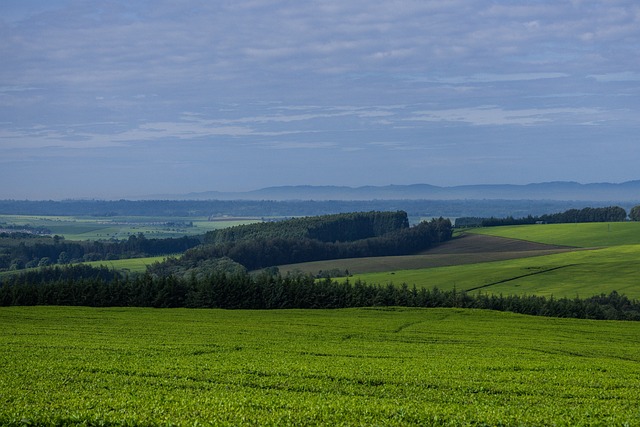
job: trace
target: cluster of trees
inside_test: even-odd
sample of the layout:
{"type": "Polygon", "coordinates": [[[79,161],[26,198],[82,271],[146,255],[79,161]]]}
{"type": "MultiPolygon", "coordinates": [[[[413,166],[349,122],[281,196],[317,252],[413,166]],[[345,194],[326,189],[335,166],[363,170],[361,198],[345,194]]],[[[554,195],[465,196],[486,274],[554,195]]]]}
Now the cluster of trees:
{"type": "Polygon", "coordinates": [[[402,211],[390,212],[371,211],[373,212],[359,212],[296,218],[283,221],[250,224],[210,231],[205,236],[205,243],[216,244],[261,239],[283,238],[292,239],[314,239],[324,242],[353,241],[380,236],[409,227],[409,223],[407,213],[402,211]]]}
{"type": "Polygon", "coordinates": [[[232,274],[219,271],[200,279],[194,277],[180,278],[173,275],[156,277],[149,274],[133,277],[122,277],[111,271],[83,266],[48,268],[11,277],[0,286],[0,305],[66,305],[99,306],[172,307],[243,309],[305,308],[340,308],[382,306],[428,307],[451,307],[487,309],[545,316],[619,320],[640,320],[640,302],[614,292],[584,299],[576,298],[548,298],[537,296],[506,296],[477,293],[472,294],[455,290],[419,289],[414,286],[373,285],[362,282],[339,282],[331,279],[319,280],[307,275],[283,276],[265,271],[256,275],[237,272],[232,274]]]}
{"type": "Polygon", "coordinates": [[[0,271],[88,261],[110,260],[181,253],[186,252],[183,262],[187,265],[218,258],[228,257],[252,270],[275,265],[329,259],[410,254],[422,250],[451,237],[451,224],[449,220],[440,219],[410,227],[406,212],[374,212],[350,213],[291,219],[286,221],[257,223],[210,232],[203,236],[159,239],[147,239],[142,233],[121,241],[67,241],[59,236],[47,237],[21,233],[19,243],[14,233],[0,234],[0,271]]]}
{"type": "MultiPolygon", "coordinates": [[[[56,264],[66,264],[74,262],[108,260],[151,256],[181,253],[202,243],[201,238],[191,237],[156,239],[147,239],[143,234],[133,235],[126,240],[118,241],[67,241],[60,236],[46,237],[21,234],[18,244],[5,244],[0,246],[0,270],[14,270],[56,264]]],[[[10,243],[16,236],[12,233],[7,234],[0,234],[0,239],[10,243]]]]}
{"type": "MultiPolygon", "coordinates": [[[[427,249],[436,244],[450,239],[452,235],[452,226],[450,220],[441,218],[423,222],[413,227],[409,227],[406,212],[387,213],[370,212],[366,213],[329,215],[324,217],[295,219],[274,223],[262,223],[239,226],[209,234],[205,237],[205,241],[214,243],[204,244],[186,251],[180,260],[173,260],[166,262],[171,264],[196,265],[201,261],[227,257],[240,264],[250,271],[277,265],[332,259],[402,255],[412,254],[427,249]]],[[[152,274],[159,275],[166,270],[166,263],[159,263],[149,268],[152,274]]]]}
{"type": "MultiPolygon", "coordinates": [[[[472,227],[479,226],[486,227],[510,225],[521,225],[541,223],[547,223],[551,224],[560,223],[576,223],[599,222],[618,222],[625,221],[627,217],[626,210],[618,206],[611,206],[607,207],[595,208],[588,207],[581,209],[572,209],[559,213],[536,216],[528,215],[530,216],[519,218],[515,218],[511,216],[504,218],[495,218],[465,217],[457,218],[455,222],[456,227],[472,227]]],[[[638,212],[640,215],[640,206],[638,212]]]]}

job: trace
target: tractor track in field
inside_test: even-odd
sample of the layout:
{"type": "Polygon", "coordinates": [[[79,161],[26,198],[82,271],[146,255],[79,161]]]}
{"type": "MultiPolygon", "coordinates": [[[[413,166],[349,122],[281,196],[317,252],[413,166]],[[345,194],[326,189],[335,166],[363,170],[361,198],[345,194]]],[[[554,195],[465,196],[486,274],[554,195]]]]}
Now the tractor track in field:
{"type": "Polygon", "coordinates": [[[542,274],[561,269],[577,265],[578,264],[568,264],[534,272],[516,276],[509,278],[497,281],[483,285],[465,289],[465,292],[469,292],[490,287],[496,285],[501,284],[520,279],[526,277],[542,274]]]}
{"type": "Polygon", "coordinates": [[[419,254],[402,256],[376,257],[320,261],[279,266],[281,273],[298,272],[315,274],[319,272],[335,269],[348,270],[350,274],[357,274],[451,266],[485,262],[500,261],[553,254],[584,249],[573,247],[545,244],[515,239],[468,233],[454,238],[419,254]]]}

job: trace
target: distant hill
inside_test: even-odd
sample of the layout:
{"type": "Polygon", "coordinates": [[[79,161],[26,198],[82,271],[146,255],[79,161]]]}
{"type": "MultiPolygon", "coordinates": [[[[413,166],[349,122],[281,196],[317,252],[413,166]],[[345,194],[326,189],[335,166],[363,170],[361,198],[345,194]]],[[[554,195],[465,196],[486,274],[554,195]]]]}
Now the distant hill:
{"type": "Polygon", "coordinates": [[[471,185],[444,187],[424,184],[352,187],[342,186],[287,186],[271,187],[245,192],[219,192],[215,191],[174,195],[157,195],[145,197],[145,199],[200,200],[272,200],[276,201],[295,200],[356,200],[481,200],[485,199],[508,200],[551,200],[574,201],[640,201],[640,180],[621,183],[597,183],[583,184],[575,182],[551,182],[522,185],[471,185]]]}

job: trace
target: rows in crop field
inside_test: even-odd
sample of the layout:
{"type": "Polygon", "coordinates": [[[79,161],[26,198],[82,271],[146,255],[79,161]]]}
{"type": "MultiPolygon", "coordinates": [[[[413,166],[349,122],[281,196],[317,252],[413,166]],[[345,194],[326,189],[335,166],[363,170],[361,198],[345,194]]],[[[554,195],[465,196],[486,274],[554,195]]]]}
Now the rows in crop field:
{"type": "Polygon", "coordinates": [[[628,322],[597,322],[538,318],[491,312],[437,309],[430,310],[386,309],[257,311],[42,308],[4,308],[0,310],[0,345],[6,350],[1,353],[0,395],[5,403],[0,410],[0,423],[9,425],[29,421],[36,423],[110,423],[191,425],[208,422],[221,425],[346,424],[425,425],[436,423],[452,425],[495,424],[619,425],[640,423],[636,404],[640,391],[640,345],[637,340],[640,324],[628,322]]]}

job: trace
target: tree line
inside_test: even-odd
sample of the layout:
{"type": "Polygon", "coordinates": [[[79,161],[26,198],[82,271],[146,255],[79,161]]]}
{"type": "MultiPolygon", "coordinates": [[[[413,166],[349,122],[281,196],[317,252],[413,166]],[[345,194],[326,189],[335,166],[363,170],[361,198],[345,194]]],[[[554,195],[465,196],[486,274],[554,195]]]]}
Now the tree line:
{"type": "Polygon", "coordinates": [[[369,212],[356,212],[295,218],[281,221],[256,223],[236,226],[207,232],[204,239],[205,243],[216,244],[261,239],[277,238],[300,239],[312,239],[324,242],[353,241],[380,236],[409,227],[407,212],[401,211],[389,212],[371,211],[369,212]]]}
{"type": "Polygon", "coordinates": [[[120,306],[170,308],[275,309],[301,308],[306,309],[326,309],[385,306],[422,307],[447,307],[487,309],[542,316],[619,320],[640,320],[640,302],[614,292],[586,298],[548,298],[540,296],[495,295],[478,292],[474,294],[457,290],[417,289],[415,285],[371,284],[357,280],[340,282],[332,279],[317,280],[309,275],[280,275],[264,271],[256,275],[240,272],[228,273],[220,270],[200,279],[193,275],[188,278],[169,276],[155,277],[150,274],[123,277],[113,270],[79,265],[63,267],[57,266],[28,272],[6,278],[0,285],[0,306],[63,305],[102,307],[120,306]]]}
{"type": "Polygon", "coordinates": [[[515,218],[511,216],[504,218],[461,217],[456,219],[455,223],[456,227],[487,227],[511,225],[524,225],[542,223],[550,224],[567,223],[609,222],[618,222],[625,221],[627,217],[627,213],[625,209],[618,206],[611,206],[596,208],[588,207],[580,209],[570,209],[563,212],[536,216],[528,215],[527,217],[515,218]]]}
{"type": "MultiPolygon", "coordinates": [[[[3,245],[0,249],[0,270],[17,270],[34,267],[41,267],[56,264],[64,264],[87,261],[111,260],[181,253],[202,243],[201,237],[190,237],[155,239],[147,239],[143,234],[131,235],[128,239],[120,241],[68,241],[59,236],[47,237],[22,234],[20,240],[17,244],[3,245]]],[[[0,238],[10,240],[14,238],[13,233],[4,234],[0,233],[0,238]]]]}

